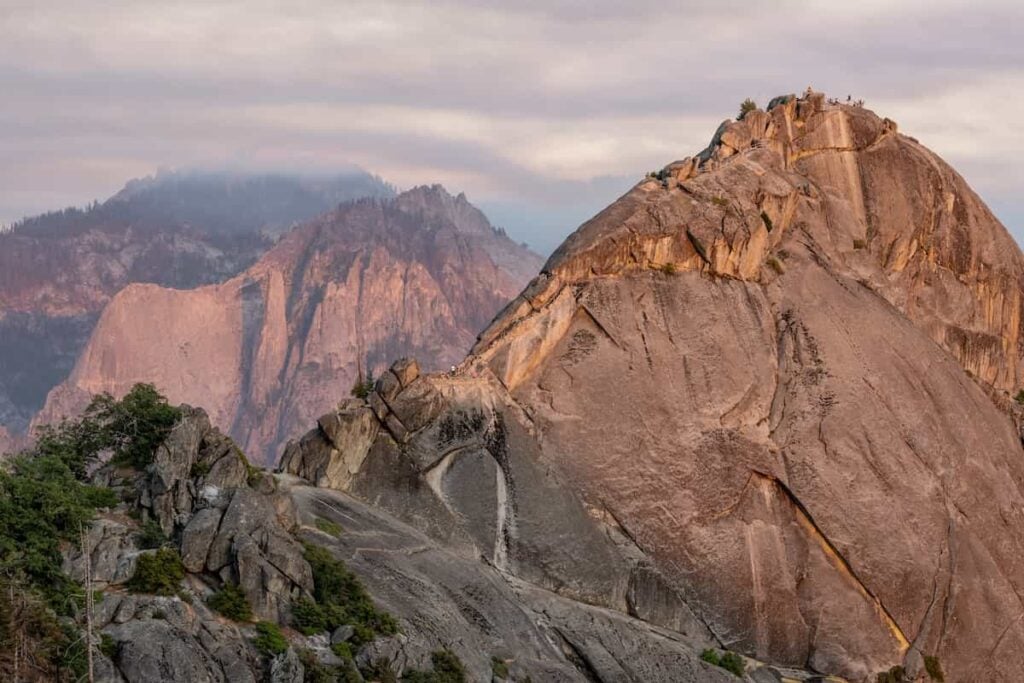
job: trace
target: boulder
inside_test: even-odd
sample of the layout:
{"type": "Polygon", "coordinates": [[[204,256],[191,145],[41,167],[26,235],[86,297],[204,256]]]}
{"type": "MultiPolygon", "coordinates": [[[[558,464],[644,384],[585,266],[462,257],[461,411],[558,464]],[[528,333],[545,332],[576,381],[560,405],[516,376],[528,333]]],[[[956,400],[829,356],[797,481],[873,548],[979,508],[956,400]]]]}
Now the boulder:
{"type": "Polygon", "coordinates": [[[201,509],[195,514],[183,530],[181,537],[181,554],[184,567],[191,572],[201,572],[206,565],[209,552],[218,532],[223,512],[215,507],[201,509]]]}
{"type": "Polygon", "coordinates": [[[159,619],[131,620],[108,628],[105,632],[117,641],[116,665],[126,683],[151,683],[158,680],[164,683],[226,683],[227,679],[220,667],[205,649],[190,635],[159,619]]]}
{"type": "Polygon", "coordinates": [[[305,673],[304,668],[294,648],[289,648],[288,650],[274,657],[271,662],[270,667],[270,683],[302,683],[305,679],[305,673]]]}

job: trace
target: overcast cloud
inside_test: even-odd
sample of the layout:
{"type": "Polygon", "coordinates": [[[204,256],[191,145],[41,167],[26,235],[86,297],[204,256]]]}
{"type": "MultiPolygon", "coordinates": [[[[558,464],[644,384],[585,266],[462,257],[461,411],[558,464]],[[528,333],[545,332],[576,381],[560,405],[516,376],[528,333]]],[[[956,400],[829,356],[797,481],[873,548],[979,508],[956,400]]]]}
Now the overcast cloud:
{"type": "Polygon", "coordinates": [[[580,222],[648,171],[703,148],[717,125],[748,95],[763,104],[777,94],[814,87],[841,98],[851,94],[938,152],[959,169],[1020,239],[1024,237],[1024,46],[1024,2],[916,0],[688,2],[523,1],[350,2],[345,0],[233,1],[0,0],[0,221],[111,195],[129,178],[150,174],[160,166],[320,172],[356,164],[402,187],[437,182],[468,195],[516,236],[548,251],[580,222]]]}

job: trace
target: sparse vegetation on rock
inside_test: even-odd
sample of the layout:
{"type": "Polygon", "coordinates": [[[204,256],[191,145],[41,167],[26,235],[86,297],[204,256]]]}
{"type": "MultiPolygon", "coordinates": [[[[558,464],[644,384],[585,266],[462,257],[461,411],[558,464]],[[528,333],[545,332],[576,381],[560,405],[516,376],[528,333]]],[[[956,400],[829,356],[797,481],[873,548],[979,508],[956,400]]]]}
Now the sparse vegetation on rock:
{"type": "Polygon", "coordinates": [[[276,624],[266,621],[260,621],[255,625],[256,635],[253,640],[254,645],[258,651],[267,656],[274,656],[285,652],[288,648],[288,642],[281,630],[276,624]]]}
{"type": "Polygon", "coordinates": [[[351,625],[355,631],[351,640],[356,646],[368,642],[378,635],[390,635],[397,632],[397,624],[393,617],[377,608],[356,576],[349,571],[341,561],[334,558],[326,549],[307,543],[304,556],[313,570],[315,601],[300,599],[293,603],[292,613],[295,626],[304,633],[311,634],[331,630],[343,625],[351,625]]]}
{"type": "Polygon", "coordinates": [[[736,118],[738,120],[743,120],[748,113],[757,110],[757,104],[753,99],[747,98],[741,103],[739,112],[736,118]]]}
{"type": "Polygon", "coordinates": [[[368,372],[366,378],[361,380],[357,380],[353,386],[350,393],[354,397],[362,399],[366,399],[372,391],[374,387],[375,381],[373,377],[372,372],[368,372]]]}
{"type": "Polygon", "coordinates": [[[728,651],[721,654],[717,651],[709,648],[704,650],[701,655],[702,660],[711,664],[722,668],[737,676],[742,677],[744,673],[745,667],[744,661],[742,657],[734,652],[728,651]]]}
{"type": "Polygon", "coordinates": [[[405,683],[465,683],[466,675],[464,667],[460,659],[448,649],[432,652],[431,658],[432,666],[431,671],[408,670],[404,673],[401,680],[405,683]]]}
{"type": "Polygon", "coordinates": [[[138,556],[135,572],[128,584],[129,588],[136,592],[157,595],[173,595],[178,592],[180,584],[184,577],[184,569],[180,555],[176,549],[168,547],[163,547],[152,553],[146,553],[138,556]]]}
{"type": "Polygon", "coordinates": [[[939,658],[935,656],[925,655],[923,658],[926,671],[930,678],[937,683],[945,683],[945,676],[939,658]]]}
{"type": "Polygon", "coordinates": [[[206,601],[210,608],[234,621],[249,621],[252,617],[252,609],[243,591],[235,583],[226,583],[206,601]]]}

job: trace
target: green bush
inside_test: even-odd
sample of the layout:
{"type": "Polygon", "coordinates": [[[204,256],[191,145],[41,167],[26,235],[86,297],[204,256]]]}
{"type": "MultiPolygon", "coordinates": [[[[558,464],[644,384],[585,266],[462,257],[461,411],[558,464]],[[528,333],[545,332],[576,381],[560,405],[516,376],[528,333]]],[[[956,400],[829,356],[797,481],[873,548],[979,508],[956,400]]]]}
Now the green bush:
{"type": "Polygon", "coordinates": [[[333,653],[343,660],[349,660],[353,659],[353,654],[351,646],[348,642],[341,642],[332,644],[331,649],[333,653]]]}
{"type": "Polygon", "coordinates": [[[307,635],[333,629],[345,624],[352,625],[355,631],[351,643],[357,646],[370,641],[377,635],[390,635],[397,632],[397,623],[392,616],[376,608],[371,599],[356,576],[345,567],[344,563],[336,559],[325,549],[306,543],[304,557],[311,566],[314,580],[314,601],[303,599],[295,601],[292,606],[292,615],[296,627],[307,635]]]}
{"type": "Polygon", "coordinates": [[[252,617],[252,610],[244,593],[238,585],[233,583],[225,583],[223,587],[212,595],[207,602],[209,607],[226,617],[235,621],[249,621],[252,617]]]}
{"type": "Polygon", "coordinates": [[[23,578],[27,589],[39,592],[58,613],[69,614],[73,600],[84,598],[82,591],[62,570],[61,543],[78,543],[80,530],[88,526],[97,509],[116,505],[119,501],[112,490],[88,485],[78,480],[73,469],[73,463],[58,453],[39,454],[33,451],[9,458],[0,469],[0,565],[7,576],[23,578]]]}
{"type": "Polygon", "coordinates": [[[775,272],[780,275],[784,273],[784,269],[780,261],[773,257],[769,257],[766,261],[767,265],[775,272]]]}
{"type": "Polygon", "coordinates": [[[209,474],[212,466],[209,462],[196,461],[192,466],[190,470],[190,478],[201,478],[209,474]]]}
{"type": "Polygon", "coordinates": [[[721,655],[716,650],[708,648],[704,650],[701,655],[701,659],[706,662],[724,669],[737,676],[742,677],[744,673],[745,667],[743,658],[734,652],[728,651],[721,655]]]}
{"type": "Polygon", "coordinates": [[[853,239],[853,248],[856,250],[860,250],[866,248],[866,244],[865,240],[857,239],[853,239]]]}
{"type": "Polygon", "coordinates": [[[737,120],[742,120],[746,115],[748,113],[757,109],[757,105],[755,101],[750,98],[747,98],[741,103],[739,112],[737,116],[737,120]]]}
{"type": "Polygon", "coordinates": [[[178,587],[184,576],[184,570],[180,556],[176,549],[165,547],[153,553],[142,554],[138,557],[135,572],[127,585],[134,592],[146,593],[158,595],[173,595],[178,591],[178,587]]]}
{"type": "Polygon", "coordinates": [[[323,608],[315,602],[306,598],[300,598],[292,603],[291,614],[294,627],[305,635],[312,635],[326,631],[328,627],[327,616],[323,608]]]}
{"type": "Polygon", "coordinates": [[[904,668],[898,665],[891,667],[888,671],[878,673],[876,677],[877,683],[906,683],[906,677],[904,668]]]}
{"type": "Polygon", "coordinates": [[[415,670],[409,670],[404,673],[401,680],[406,683],[465,683],[466,679],[465,669],[460,659],[448,649],[432,652],[432,670],[426,672],[415,670]]]}
{"type": "Polygon", "coordinates": [[[360,381],[358,379],[351,389],[351,396],[362,399],[366,399],[373,390],[375,381],[371,372],[369,372],[364,380],[360,381]]]}
{"type": "Polygon", "coordinates": [[[940,662],[938,658],[934,656],[925,655],[923,659],[924,659],[925,668],[930,678],[938,683],[944,683],[944,673],[940,662]]]}
{"type": "Polygon", "coordinates": [[[100,637],[100,642],[98,648],[101,653],[107,658],[112,660],[117,653],[118,645],[114,638],[104,632],[100,637]]]}
{"type": "Polygon", "coordinates": [[[86,484],[90,467],[106,452],[117,458],[148,460],[178,417],[178,411],[166,405],[153,388],[139,385],[120,402],[106,395],[95,398],[80,418],[37,429],[33,447],[6,459],[0,467],[0,614],[19,614],[18,623],[8,632],[0,626],[0,662],[12,655],[15,642],[45,680],[79,680],[85,675],[86,653],[85,642],[72,620],[63,621],[58,617],[75,615],[85,601],[85,591],[62,571],[62,545],[78,545],[81,531],[88,527],[98,509],[112,507],[121,502],[113,490],[86,484]]]}
{"type": "Polygon", "coordinates": [[[732,652],[726,652],[721,658],[719,665],[722,669],[723,668],[737,676],[742,677],[744,673],[745,669],[744,659],[736,653],[732,652]]]}
{"type": "Polygon", "coordinates": [[[1024,405],[1024,389],[1019,390],[1014,399],[1018,404],[1024,405]]]}
{"type": "Polygon", "coordinates": [[[362,672],[363,678],[367,681],[374,681],[380,683],[398,683],[398,677],[392,668],[389,660],[384,657],[380,657],[364,668],[362,672]]]}
{"type": "Polygon", "coordinates": [[[317,529],[327,534],[336,538],[341,536],[343,530],[341,526],[334,522],[323,518],[318,517],[314,523],[317,529]]]}
{"type": "MultiPolygon", "coordinates": [[[[348,659],[338,666],[329,666],[320,662],[314,653],[306,648],[298,650],[299,657],[304,669],[304,683],[362,683],[365,679],[361,677],[353,661],[348,659]]],[[[376,678],[371,680],[386,680],[384,679],[376,678]]]]}
{"type": "Polygon", "coordinates": [[[669,262],[662,265],[659,270],[664,274],[669,276],[677,274],[677,268],[676,264],[672,262],[669,262]]]}
{"type": "Polygon", "coordinates": [[[168,540],[161,527],[158,521],[154,519],[149,519],[142,526],[136,537],[138,547],[142,549],[156,549],[161,547],[166,544],[168,540]]]}
{"type": "Polygon", "coordinates": [[[507,679],[509,676],[509,668],[506,661],[496,656],[492,656],[492,672],[493,676],[502,679],[507,679]]]}
{"type": "Polygon", "coordinates": [[[264,621],[256,623],[256,635],[253,640],[253,644],[259,652],[265,655],[273,657],[284,652],[288,649],[288,642],[279,627],[275,623],[264,621]]]}

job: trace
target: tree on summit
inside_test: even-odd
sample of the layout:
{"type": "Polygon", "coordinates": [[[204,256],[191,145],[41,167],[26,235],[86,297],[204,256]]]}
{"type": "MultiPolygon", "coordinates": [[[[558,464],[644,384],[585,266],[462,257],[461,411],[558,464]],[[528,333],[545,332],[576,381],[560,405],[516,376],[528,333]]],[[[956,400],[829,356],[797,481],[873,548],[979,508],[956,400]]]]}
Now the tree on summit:
{"type": "Polygon", "coordinates": [[[750,98],[747,98],[741,103],[739,112],[736,118],[738,121],[743,120],[747,113],[757,110],[757,105],[755,101],[750,98]]]}

